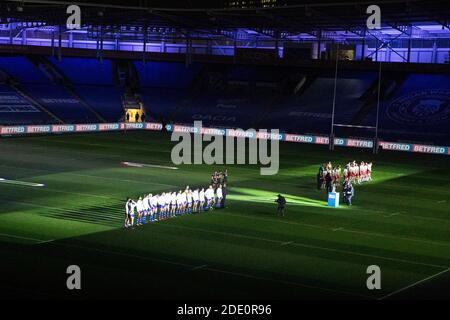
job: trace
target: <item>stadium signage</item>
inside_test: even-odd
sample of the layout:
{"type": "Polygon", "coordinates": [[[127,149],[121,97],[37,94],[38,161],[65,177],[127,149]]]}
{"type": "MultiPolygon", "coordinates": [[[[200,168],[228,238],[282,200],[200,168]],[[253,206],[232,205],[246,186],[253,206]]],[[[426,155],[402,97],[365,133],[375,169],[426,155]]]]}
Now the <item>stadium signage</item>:
{"type": "Polygon", "coordinates": [[[198,128],[196,127],[187,126],[175,125],[173,128],[173,132],[182,133],[198,133],[198,128]]]}
{"type": "Polygon", "coordinates": [[[78,132],[82,132],[97,131],[98,129],[98,125],[96,124],[79,124],[81,125],[76,125],[75,131],[78,132]]]}
{"type": "Polygon", "coordinates": [[[379,144],[384,150],[406,151],[410,152],[412,148],[412,144],[395,143],[381,141],[379,144]]]}
{"type": "Polygon", "coordinates": [[[51,130],[52,130],[53,133],[66,132],[74,132],[75,130],[75,126],[73,125],[53,125],[51,130]]]}
{"type": "Polygon", "coordinates": [[[327,137],[316,136],[315,139],[315,144],[329,144],[329,138],[327,137]]]}
{"type": "Polygon", "coordinates": [[[256,136],[258,138],[256,139],[272,140],[276,140],[283,141],[283,134],[268,132],[261,132],[259,131],[256,136]]]}
{"type": "Polygon", "coordinates": [[[160,123],[146,123],[145,125],[145,129],[148,130],[161,131],[163,129],[163,125],[160,123]]]}
{"type": "Polygon", "coordinates": [[[51,131],[51,126],[47,125],[45,127],[45,125],[43,126],[27,126],[27,133],[50,133],[51,131]]]}
{"type": "Polygon", "coordinates": [[[102,131],[110,131],[119,130],[120,128],[120,124],[116,123],[107,123],[105,124],[99,124],[99,130],[102,131]]]}
{"type": "Polygon", "coordinates": [[[314,138],[313,136],[297,135],[289,134],[285,134],[285,141],[291,142],[304,143],[314,143],[314,138]]]}
{"type": "Polygon", "coordinates": [[[26,127],[24,126],[16,126],[12,127],[2,127],[1,130],[1,134],[4,135],[18,134],[22,134],[26,132],[26,127]]]}
{"type": "Polygon", "coordinates": [[[435,146],[419,145],[415,145],[417,144],[413,145],[413,152],[426,153],[443,154],[447,154],[448,152],[448,148],[435,146]]]}
{"type": "MultiPolygon", "coordinates": [[[[163,130],[164,126],[160,123],[149,122],[145,123],[118,123],[84,124],[46,125],[37,126],[35,125],[27,126],[0,126],[0,135],[6,136],[11,135],[60,133],[73,132],[85,132],[125,130],[129,129],[159,131],[163,130]]],[[[169,131],[192,133],[196,133],[200,132],[205,135],[213,135],[230,137],[285,141],[297,143],[309,143],[325,145],[329,143],[329,138],[325,136],[302,135],[273,133],[252,130],[232,129],[208,128],[201,127],[201,131],[194,126],[177,125],[167,124],[164,128],[169,131]]],[[[445,154],[450,155],[450,147],[446,146],[439,146],[390,142],[380,141],[379,145],[385,150],[402,151],[419,153],[438,154],[445,154]]],[[[335,138],[335,145],[342,146],[362,148],[373,148],[373,140],[356,139],[335,138]]]]}
{"type": "Polygon", "coordinates": [[[345,140],[346,139],[340,138],[335,138],[334,140],[334,144],[337,146],[344,146],[346,145],[345,140]]]}
{"type": "Polygon", "coordinates": [[[241,129],[228,129],[227,132],[227,136],[231,137],[246,138],[255,138],[256,132],[253,130],[249,130],[245,131],[241,129]]]}
{"type": "Polygon", "coordinates": [[[346,143],[345,145],[349,147],[370,148],[373,148],[373,141],[369,140],[350,139],[346,139],[346,143]]]}
{"type": "Polygon", "coordinates": [[[73,99],[67,98],[69,99],[61,98],[41,98],[42,102],[46,104],[79,104],[79,101],[75,99],[73,99]]]}
{"type": "Polygon", "coordinates": [[[145,129],[144,123],[121,123],[120,126],[121,129],[130,130],[141,129],[145,129]]]}
{"type": "Polygon", "coordinates": [[[211,135],[217,135],[224,136],[226,135],[226,131],[225,129],[207,128],[203,128],[202,126],[201,132],[202,134],[211,135]]]}

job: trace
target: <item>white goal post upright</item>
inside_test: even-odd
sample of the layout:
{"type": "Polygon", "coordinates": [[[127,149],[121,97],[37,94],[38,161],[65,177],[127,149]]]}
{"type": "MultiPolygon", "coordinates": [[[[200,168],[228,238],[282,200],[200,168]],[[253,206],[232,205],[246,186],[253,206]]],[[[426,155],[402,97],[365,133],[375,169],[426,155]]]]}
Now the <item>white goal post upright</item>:
{"type": "Polygon", "coordinates": [[[329,148],[332,152],[334,149],[334,130],[335,122],[334,124],[335,114],[336,97],[337,91],[337,83],[338,71],[339,51],[339,42],[337,42],[336,51],[335,75],[333,99],[332,108],[331,126],[331,130],[329,140],[329,148]]]}
{"type": "Polygon", "coordinates": [[[376,154],[378,153],[378,139],[379,119],[379,110],[380,106],[381,86],[381,77],[382,67],[382,63],[380,60],[379,66],[378,89],[377,106],[376,119],[375,136],[373,149],[373,153],[376,154]]]}
{"type": "Polygon", "coordinates": [[[359,128],[372,130],[376,131],[373,140],[373,153],[376,154],[378,153],[378,137],[379,117],[379,113],[381,93],[381,80],[382,66],[382,62],[379,63],[378,82],[377,98],[376,121],[375,126],[366,126],[343,124],[335,124],[335,109],[336,105],[337,85],[338,75],[339,47],[339,43],[337,43],[336,61],[335,68],[335,75],[334,90],[332,108],[331,127],[329,141],[329,148],[332,152],[334,149],[334,128],[336,127],[359,128]]]}

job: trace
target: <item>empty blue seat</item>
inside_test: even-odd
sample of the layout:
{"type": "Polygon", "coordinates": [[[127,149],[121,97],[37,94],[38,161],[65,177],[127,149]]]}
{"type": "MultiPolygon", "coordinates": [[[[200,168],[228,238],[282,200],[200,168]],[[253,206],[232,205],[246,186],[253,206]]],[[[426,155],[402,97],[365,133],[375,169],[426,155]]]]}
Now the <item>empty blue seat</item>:
{"type": "Polygon", "coordinates": [[[56,122],[47,113],[43,112],[29,101],[9,86],[0,84],[0,125],[32,124],[46,124],[56,122]]]}

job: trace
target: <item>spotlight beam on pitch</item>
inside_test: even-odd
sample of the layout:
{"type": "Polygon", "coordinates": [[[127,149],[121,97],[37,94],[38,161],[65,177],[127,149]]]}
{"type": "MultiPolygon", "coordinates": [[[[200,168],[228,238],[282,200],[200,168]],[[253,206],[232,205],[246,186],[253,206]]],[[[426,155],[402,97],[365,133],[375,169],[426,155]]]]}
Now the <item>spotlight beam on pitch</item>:
{"type": "MultiPolygon", "coordinates": [[[[273,204],[276,198],[277,193],[269,191],[257,189],[234,187],[230,189],[239,193],[240,194],[231,194],[227,195],[227,199],[242,201],[254,202],[263,203],[268,203],[273,204]]],[[[327,202],[313,199],[289,194],[283,194],[285,197],[289,205],[305,206],[322,207],[327,207],[327,202]]]]}

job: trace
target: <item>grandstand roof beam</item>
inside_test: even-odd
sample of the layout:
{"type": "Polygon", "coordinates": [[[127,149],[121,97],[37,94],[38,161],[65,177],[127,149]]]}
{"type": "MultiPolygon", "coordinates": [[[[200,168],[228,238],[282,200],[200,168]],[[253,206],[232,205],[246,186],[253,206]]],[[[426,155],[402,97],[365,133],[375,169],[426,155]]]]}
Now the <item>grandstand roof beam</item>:
{"type": "Polygon", "coordinates": [[[390,46],[390,43],[394,41],[399,38],[402,34],[401,33],[397,36],[387,41],[381,39],[381,37],[377,37],[373,32],[369,31],[368,33],[372,36],[378,41],[381,42],[381,45],[376,48],[375,51],[368,55],[368,57],[378,53],[381,49],[385,48],[389,49],[400,57],[403,59],[401,60],[407,61],[401,54],[390,46]]]}

